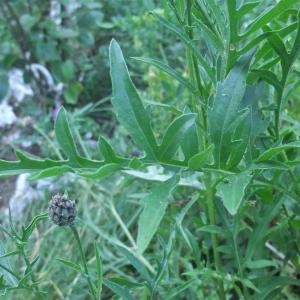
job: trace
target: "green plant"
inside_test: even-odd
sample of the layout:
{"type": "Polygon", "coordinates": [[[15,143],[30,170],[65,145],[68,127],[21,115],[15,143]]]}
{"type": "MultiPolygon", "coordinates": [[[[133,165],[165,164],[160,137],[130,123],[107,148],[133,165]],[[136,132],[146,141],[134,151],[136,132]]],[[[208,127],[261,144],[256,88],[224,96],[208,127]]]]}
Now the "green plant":
{"type": "Polygon", "coordinates": [[[298,57],[300,49],[300,21],[299,4],[291,0],[261,2],[187,0],[183,1],[169,1],[169,6],[175,17],[173,21],[166,20],[158,13],[152,12],[153,17],[164,27],[171,31],[186,47],[187,67],[180,71],[157,59],[143,58],[138,59],[161,69],[187,89],[187,105],[183,108],[178,104],[160,106],[176,115],[159,140],[152,128],[151,119],[129,75],[120,46],[114,39],[109,46],[113,109],[118,119],[140,149],[144,152],[143,156],[131,158],[118,155],[105,138],[100,136],[98,146],[102,161],[80,155],[74,140],[65,109],[61,107],[55,122],[56,139],[65,159],[58,160],[38,159],[20,151],[15,152],[19,160],[14,162],[0,160],[0,174],[4,176],[30,172],[32,180],[73,172],[90,180],[99,180],[118,171],[122,171],[133,176],[159,182],[141,202],[143,210],[139,216],[136,241],[121,219],[117,218],[132,247],[118,247],[139,275],[140,281],[132,282],[123,277],[113,281],[104,280],[104,284],[118,295],[126,299],[134,299],[131,291],[137,293],[140,299],[171,298],[185,292],[195,299],[219,298],[270,299],[280,291],[279,297],[297,297],[292,288],[300,285],[296,275],[300,268],[299,253],[299,152],[300,143],[295,128],[300,124],[284,112],[285,103],[293,92],[292,80],[298,80],[292,67],[298,57]],[[168,270],[172,255],[176,255],[180,264],[174,284],[168,278],[168,270]],[[183,196],[184,205],[170,214],[167,209],[175,192],[183,196]],[[152,266],[144,256],[154,254],[160,246],[163,250],[156,267],[152,266]],[[149,173],[149,167],[163,167],[163,174],[149,173]],[[170,231],[160,228],[167,218],[171,219],[170,231]],[[152,238],[159,230],[162,237],[157,244],[152,238]],[[179,234],[181,238],[180,250],[174,251],[179,234]],[[289,236],[288,247],[284,247],[285,235],[289,236]],[[192,262],[181,258],[187,252],[192,262]],[[182,76],[187,70],[188,76],[182,76]]]}
{"type": "Polygon", "coordinates": [[[80,254],[83,267],[79,265],[69,261],[62,259],[59,260],[67,266],[72,268],[79,272],[83,272],[86,277],[88,284],[90,295],[93,299],[98,299],[101,293],[102,284],[101,262],[99,254],[95,243],[95,248],[97,256],[97,272],[99,284],[97,284],[97,288],[93,284],[89,273],[86,259],[84,253],[80,237],[76,228],[75,222],[76,216],[76,207],[74,203],[65,196],[55,195],[50,201],[48,210],[50,218],[54,223],[60,226],[69,226],[74,236],[78,246],[80,254]]]}
{"type": "Polygon", "coordinates": [[[9,220],[10,230],[5,229],[1,224],[0,228],[1,232],[6,235],[13,241],[15,249],[9,252],[4,253],[5,249],[2,243],[0,245],[1,252],[0,261],[1,275],[0,280],[2,293],[6,293],[7,290],[11,290],[22,289],[34,291],[39,297],[43,297],[43,293],[39,287],[39,281],[37,280],[34,268],[39,259],[39,256],[36,256],[31,262],[27,252],[27,247],[29,239],[38,223],[42,220],[48,218],[48,214],[46,213],[35,216],[28,226],[22,226],[20,232],[18,232],[13,223],[12,217],[9,213],[9,220]],[[9,257],[16,256],[21,257],[24,262],[26,267],[24,271],[21,274],[20,270],[13,270],[9,261],[9,257]]]}

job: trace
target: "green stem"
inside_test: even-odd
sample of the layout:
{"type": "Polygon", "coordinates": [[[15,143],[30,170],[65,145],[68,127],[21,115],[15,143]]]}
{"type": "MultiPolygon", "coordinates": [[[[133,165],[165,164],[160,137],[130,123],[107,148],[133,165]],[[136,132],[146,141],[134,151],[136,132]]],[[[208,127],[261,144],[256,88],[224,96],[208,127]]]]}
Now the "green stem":
{"type": "MultiPolygon", "coordinates": [[[[234,232],[233,237],[233,242],[235,257],[238,270],[239,277],[242,279],[244,278],[243,270],[242,267],[238,250],[237,239],[237,234],[238,233],[234,232]]],[[[251,298],[250,297],[247,287],[244,284],[243,286],[243,296],[246,300],[251,298]]]]}
{"type": "Polygon", "coordinates": [[[34,288],[35,292],[39,293],[40,295],[41,291],[40,292],[39,288],[36,284],[37,280],[35,276],[33,271],[32,266],[25,253],[23,245],[22,247],[21,245],[20,250],[24,260],[29,273],[30,273],[30,277],[32,282],[33,285],[34,283],[34,288]]]}
{"type": "MultiPolygon", "coordinates": [[[[199,70],[198,66],[197,59],[193,53],[188,49],[188,63],[193,83],[196,86],[200,93],[202,95],[204,91],[203,88],[201,81],[199,70]]],[[[192,0],[187,0],[187,25],[185,30],[190,39],[193,40],[194,38],[193,30],[192,25],[192,11],[191,13],[192,7],[192,0]]],[[[198,97],[194,95],[193,97],[196,101],[198,97]]],[[[194,103],[195,104],[198,102],[194,103]]]]}
{"type": "Polygon", "coordinates": [[[111,198],[110,204],[110,208],[114,217],[115,217],[117,221],[121,227],[124,233],[127,237],[132,247],[136,250],[136,244],[133,237],[132,236],[118,213],[119,212],[117,212],[112,199],[111,198]]]}
{"type": "MultiPolygon", "coordinates": [[[[202,124],[203,132],[207,132],[208,125],[207,124],[207,116],[206,112],[207,100],[204,105],[201,105],[201,115],[200,115],[197,107],[199,102],[199,96],[207,99],[207,94],[202,84],[198,64],[197,59],[190,49],[187,49],[187,55],[188,67],[189,71],[192,81],[193,85],[197,87],[198,94],[192,93],[192,101],[191,105],[193,113],[197,113],[198,119],[199,124],[202,124]]],[[[190,39],[193,40],[194,38],[192,16],[192,8],[193,0],[187,0],[186,9],[187,7],[187,21],[185,30],[190,39]]],[[[204,148],[206,148],[206,140],[204,135],[202,135],[203,139],[201,142],[200,134],[198,138],[199,140],[199,145],[203,144],[204,148]]]]}
{"type": "MultiPolygon", "coordinates": [[[[211,178],[211,174],[207,174],[205,178],[206,192],[207,202],[208,216],[210,225],[216,225],[215,212],[215,204],[214,206],[215,195],[213,187],[211,178]]],[[[214,262],[215,268],[218,273],[220,273],[221,269],[221,262],[218,250],[218,241],[216,235],[212,233],[211,235],[213,251],[214,262]]],[[[225,291],[223,281],[222,279],[218,279],[217,281],[219,298],[222,300],[226,299],[225,295],[225,291]]]]}
{"type": "Polygon", "coordinates": [[[75,226],[76,225],[70,225],[70,227],[73,233],[78,245],[84,269],[84,272],[86,276],[91,294],[92,295],[92,299],[97,299],[94,288],[92,284],[91,279],[89,274],[87,265],[85,256],[83,250],[80,238],[77,230],[75,226]]]}

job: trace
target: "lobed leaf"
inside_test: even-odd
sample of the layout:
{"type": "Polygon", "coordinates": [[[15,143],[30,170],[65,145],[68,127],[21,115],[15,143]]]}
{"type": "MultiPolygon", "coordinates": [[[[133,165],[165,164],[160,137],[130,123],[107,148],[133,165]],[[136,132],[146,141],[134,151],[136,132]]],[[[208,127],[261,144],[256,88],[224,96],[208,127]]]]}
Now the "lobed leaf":
{"type": "Polygon", "coordinates": [[[0,176],[8,176],[17,175],[25,173],[33,173],[42,171],[49,168],[55,167],[59,167],[67,163],[67,161],[56,161],[48,159],[42,160],[20,151],[16,151],[16,155],[19,160],[20,161],[10,161],[0,160],[0,176]]]}
{"type": "Polygon", "coordinates": [[[112,40],[109,48],[110,66],[110,70],[112,85],[112,104],[119,120],[132,136],[135,142],[142,147],[145,151],[149,159],[156,159],[158,147],[150,124],[150,120],[141,100],[129,75],[127,67],[120,47],[116,41],[112,40]]]}
{"type": "MultiPolygon", "coordinates": [[[[246,111],[240,110],[240,105],[246,89],[246,78],[251,56],[249,56],[241,59],[233,69],[229,73],[225,80],[217,85],[216,94],[214,98],[212,106],[208,111],[208,122],[210,135],[215,147],[214,152],[215,163],[218,168],[225,168],[230,155],[236,146],[238,141],[234,141],[233,138],[236,131],[244,120],[246,111]]],[[[245,148],[238,151],[246,151],[246,146],[245,148]]]]}

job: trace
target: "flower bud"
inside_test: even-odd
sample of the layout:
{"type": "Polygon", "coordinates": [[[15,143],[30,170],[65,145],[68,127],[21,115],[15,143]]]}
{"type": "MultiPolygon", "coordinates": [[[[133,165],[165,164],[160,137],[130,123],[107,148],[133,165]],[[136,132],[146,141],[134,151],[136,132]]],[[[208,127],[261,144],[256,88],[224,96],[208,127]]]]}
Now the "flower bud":
{"type": "Polygon", "coordinates": [[[50,219],[56,224],[60,226],[71,225],[73,225],[76,217],[76,210],[75,203],[67,198],[68,197],[64,196],[58,194],[54,196],[53,196],[49,203],[48,211],[50,219]]]}

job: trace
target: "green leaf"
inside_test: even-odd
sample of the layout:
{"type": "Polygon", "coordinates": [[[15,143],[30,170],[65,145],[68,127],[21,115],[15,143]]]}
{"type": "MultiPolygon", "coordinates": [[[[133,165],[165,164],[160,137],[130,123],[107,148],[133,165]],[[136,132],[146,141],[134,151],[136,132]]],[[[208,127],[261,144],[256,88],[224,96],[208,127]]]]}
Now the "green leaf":
{"type": "Polygon", "coordinates": [[[55,259],[58,261],[69,268],[74,270],[79,273],[83,272],[82,271],[82,267],[80,265],[73,262],[69,260],[57,258],[55,259]]]}
{"type": "Polygon", "coordinates": [[[138,224],[137,243],[138,252],[143,253],[147,247],[158,228],[161,221],[165,213],[166,208],[171,198],[172,191],[176,186],[179,180],[179,176],[175,176],[153,188],[150,194],[146,198],[142,200],[143,206],[143,210],[139,218],[138,224]]]}
{"type": "Polygon", "coordinates": [[[300,283],[299,280],[292,278],[280,276],[267,276],[263,277],[255,278],[253,281],[259,290],[261,292],[257,294],[257,299],[262,299],[260,300],[268,299],[270,298],[266,298],[273,292],[274,292],[279,289],[281,289],[285,286],[290,286],[292,285],[300,287],[300,283]]]}
{"type": "Polygon", "coordinates": [[[129,160],[125,158],[117,156],[117,155],[111,146],[108,142],[104,137],[100,136],[98,143],[98,148],[100,151],[104,159],[105,163],[112,163],[123,164],[125,163],[129,164],[129,160]]]}
{"type": "Polygon", "coordinates": [[[19,249],[17,250],[11,251],[6,253],[2,255],[0,255],[0,259],[6,258],[10,256],[18,255],[20,254],[20,250],[19,249]]]}
{"type": "Polygon", "coordinates": [[[206,72],[206,73],[212,82],[214,82],[214,76],[212,70],[212,68],[206,61],[202,56],[198,48],[193,41],[189,38],[187,34],[173,24],[164,19],[158,15],[153,13],[153,14],[158,21],[164,26],[179,37],[182,41],[192,53],[196,56],[199,61],[200,64],[206,72]]]}
{"type": "Polygon", "coordinates": [[[274,156],[288,149],[291,149],[300,148],[300,143],[299,141],[295,141],[287,144],[281,145],[277,147],[271,148],[267,150],[258,157],[255,162],[257,163],[265,161],[270,159],[274,156]]]}
{"type": "Polygon", "coordinates": [[[300,12],[299,10],[297,17],[298,22],[297,23],[297,32],[294,43],[292,50],[290,54],[290,63],[293,63],[298,56],[300,51],[300,12]]]}
{"type": "MultiPolygon", "coordinates": [[[[17,286],[18,283],[17,282],[18,277],[14,275],[15,274],[11,271],[12,269],[9,259],[8,259],[4,257],[0,257],[0,272],[8,283],[12,286],[17,286]],[[4,268],[1,267],[2,265],[4,268]]],[[[5,250],[4,246],[1,241],[0,244],[0,256],[5,255],[5,250]]]]}
{"type": "Polygon", "coordinates": [[[259,103],[263,102],[265,95],[266,85],[262,80],[252,85],[247,86],[246,90],[242,104],[242,107],[246,107],[249,109],[249,113],[246,118],[244,122],[248,124],[250,128],[250,132],[248,135],[249,139],[245,138],[245,140],[248,140],[248,144],[245,159],[247,164],[251,165],[254,159],[258,156],[259,152],[256,146],[256,140],[259,135],[266,129],[268,122],[267,120],[264,120],[259,103]]]}
{"type": "Polygon", "coordinates": [[[100,136],[98,144],[98,147],[106,163],[114,162],[116,158],[116,155],[113,149],[109,143],[108,143],[104,137],[100,136]]]}
{"type": "Polygon", "coordinates": [[[213,150],[213,146],[211,144],[210,146],[201,152],[196,154],[192,157],[189,159],[188,163],[189,169],[194,170],[201,170],[201,168],[205,165],[210,163],[213,150]]]}
{"type": "Polygon", "coordinates": [[[226,163],[226,169],[234,168],[242,159],[244,155],[250,141],[251,135],[251,123],[249,118],[248,117],[250,112],[249,108],[246,108],[243,113],[241,111],[241,115],[237,118],[240,120],[232,136],[232,141],[231,145],[232,145],[230,153],[228,159],[226,163]]]}
{"type": "Polygon", "coordinates": [[[237,11],[237,15],[242,17],[244,15],[250,12],[262,2],[259,1],[253,1],[255,2],[251,2],[243,4],[237,11]]]}
{"type": "Polygon", "coordinates": [[[269,70],[259,69],[253,69],[250,71],[255,73],[261,78],[265,81],[270,84],[279,92],[283,89],[283,88],[280,82],[277,77],[273,72],[269,70]]]}
{"type": "Polygon", "coordinates": [[[228,0],[226,1],[228,14],[229,27],[230,37],[230,41],[233,42],[235,41],[238,35],[237,31],[238,27],[238,17],[236,7],[236,0],[228,0]]]}
{"type": "Polygon", "coordinates": [[[73,83],[69,83],[66,89],[64,90],[63,95],[65,99],[66,102],[73,105],[77,103],[79,96],[83,89],[83,86],[78,82],[71,82],[73,83]]]}
{"type": "Polygon", "coordinates": [[[112,83],[112,104],[119,120],[132,136],[134,140],[146,153],[149,159],[156,159],[158,147],[150,124],[150,120],[139,96],[131,79],[120,47],[116,41],[112,40],[109,48],[110,60],[110,71],[112,83]]]}
{"type": "MultiPolygon", "coordinates": [[[[257,46],[260,42],[266,38],[266,36],[264,32],[256,37],[250,40],[249,43],[244,46],[243,47],[242,49],[238,51],[237,55],[239,56],[246,53],[253,48],[257,46]]],[[[274,31],[281,37],[281,39],[290,34],[292,32],[297,28],[297,24],[296,22],[289,25],[279,30],[274,31]]]]}
{"type": "Polygon", "coordinates": [[[199,229],[200,231],[207,232],[207,233],[219,235],[223,237],[227,234],[226,233],[224,229],[224,228],[221,227],[216,225],[204,225],[206,226],[201,226],[199,229]]]}
{"type": "Polygon", "coordinates": [[[223,47],[223,43],[220,37],[216,34],[207,26],[198,18],[196,16],[195,19],[204,36],[207,43],[212,43],[217,50],[219,52],[223,51],[224,45],[223,47]]]}
{"type": "Polygon", "coordinates": [[[172,68],[168,65],[161,61],[157,59],[148,58],[140,57],[132,57],[133,59],[147,63],[156,67],[162,70],[169,75],[185,86],[188,90],[192,92],[196,92],[196,88],[192,85],[193,84],[183,77],[182,77],[180,73],[172,68]]]}
{"type": "Polygon", "coordinates": [[[102,179],[122,169],[122,166],[119,164],[113,163],[109,163],[102,166],[97,170],[93,172],[79,171],[78,172],[78,173],[80,176],[92,179],[102,179]]]}
{"type": "Polygon", "coordinates": [[[74,38],[78,37],[79,33],[78,30],[74,30],[69,28],[58,28],[58,27],[54,30],[49,31],[49,35],[57,39],[62,39],[64,40],[70,38],[74,38]]]}
{"type": "Polygon", "coordinates": [[[199,150],[201,146],[199,145],[198,130],[196,122],[192,125],[192,126],[187,129],[185,136],[184,142],[181,143],[181,148],[183,152],[185,160],[186,161],[187,161],[193,156],[198,153],[199,150]]]}
{"type": "Polygon", "coordinates": [[[226,22],[226,20],[224,14],[224,5],[221,4],[221,5],[214,0],[208,0],[207,3],[208,11],[208,15],[212,12],[214,16],[213,21],[211,25],[211,28],[215,28],[215,24],[217,24],[217,28],[218,28],[221,33],[222,31],[222,36],[225,36],[226,34],[227,29],[225,25],[224,27],[224,22],[226,22]]]}
{"type": "Polygon", "coordinates": [[[182,142],[184,142],[186,131],[194,124],[196,115],[194,114],[183,114],[175,119],[169,126],[166,131],[161,144],[159,147],[159,158],[163,161],[172,159],[182,142]]]}
{"type": "Polygon", "coordinates": [[[71,132],[67,118],[67,114],[64,108],[65,107],[61,107],[56,118],[54,127],[55,129],[56,138],[59,144],[59,145],[63,151],[69,159],[71,163],[77,165],[81,165],[79,153],[78,152],[71,132]]]}
{"type": "Polygon", "coordinates": [[[97,283],[97,291],[98,299],[100,299],[102,290],[103,280],[103,271],[102,262],[99,250],[96,241],[94,241],[94,247],[96,259],[96,265],[97,283]]]}
{"type": "Polygon", "coordinates": [[[29,14],[23,14],[20,18],[20,23],[23,28],[26,32],[30,31],[33,26],[40,21],[38,16],[34,16],[29,14]]]}
{"type": "Polygon", "coordinates": [[[245,190],[249,183],[252,177],[249,171],[245,171],[237,174],[228,175],[217,187],[217,192],[221,198],[224,205],[227,210],[231,215],[235,215],[237,213],[238,209],[241,204],[244,197],[245,190]]]}
{"type": "Polygon", "coordinates": [[[172,287],[171,291],[170,291],[164,296],[164,300],[171,300],[176,299],[175,297],[177,296],[188,288],[193,284],[195,284],[195,280],[197,279],[191,279],[183,283],[176,287],[172,287]]]}
{"type": "Polygon", "coordinates": [[[234,135],[237,129],[244,120],[246,111],[240,110],[240,105],[244,95],[246,87],[246,80],[247,72],[250,61],[251,55],[241,59],[228,75],[222,83],[218,83],[216,92],[211,109],[208,110],[208,121],[210,134],[215,147],[214,150],[215,163],[218,168],[225,168],[227,162],[232,150],[236,147],[237,142],[233,140],[234,135]]]}
{"type": "Polygon", "coordinates": [[[126,287],[122,286],[111,280],[103,279],[103,281],[104,285],[114,292],[116,294],[126,300],[135,300],[126,287]]]}
{"type": "MultiPolygon", "coordinates": [[[[33,173],[29,178],[31,180],[35,180],[46,177],[57,176],[70,171],[75,171],[70,165],[70,161],[56,161],[48,159],[43,160],[24,153],[20,151],[16,151],[16,155],[19,161],[10,161],[0,160],[0,176],[9,176],[21,174],[26,173],[33,173]]],[[[90,160],[82,157],[78,157],[81,164],[81,171],[84,172],[86,167],[91,173],[91,169],[95,169],[95,171],[99,169],[99,166],[103,165],[103,162],[90,160]]]]}
{"type": "Polygon", "coordinates": [[[44,178],[53,177],[57,177],[67,172],[71,172],[73,170],[70,166],[64,165],[62,166],[57,166],[45,169],[40,172],[34,174],[29,177],[28,180],[36,180],[44,178]]]}
{"type": "Polygon", "coordinates": [[[74,79],[75,73],[75,66],[71,60],[68,60],[64,62],[61,64],[61,66],[62,79],[64,82],[68,82],[73,79],[74,79]]]}
{"type": "Polygon", "coordinates": [[[47,219],[49,218],[48,213],[43,213],[34,217],[30,224],[25,228],[23,227],[21,240],[24,242],[27,242],[33,231],[36,227],[37,223],[41,220],[47,219]]]}
{"type": "Polygon", "coordinates": [[[67,163],[64,161],[55,161],[47,159],[43,160],[33,157],[20,151],[16,151],[16,155],[19,160],[20,161],[10,161],[0,160],[0,176],[9,176],[21,174],[26,173],[33,173],[42,171],[48,168],[57,167],[58,167],[63,165],[67,163]]]}
{"type": "Polygon", "coordinates": [[[261,260],[247,261],[245,263],[245,267],[249,268],[250,269],[259,269],[271,267],[277,267],[277,263],[275,261],[263,259],[259,259],[261,260]]]}
{"type": "Polygon", "coordinates": [[[288,53],[286,49],[283,41],[276,32],[272,32],[270,27],[266,25],[265,27],[264,25],[265,35],[268,41],[277,54],[279,55],[282,61],[286,64],[288,63],[288,53]]]}
{"type": "Polygon", "coordinates": [[[118,247],[118,249],[128,260],[133,267],[137,270],[144,280],[146,280],[150,285],[152,281],[152,279],[147,269],[141,261],[130,252],[130,251],[123,247],[118,247]]]}
{"type": "Polygon", "coordinates": [[[243,38],[255,32],[271,21],[272,21],[281,14],[287,9],[292,6],[295,5],[295,0],[280,0],[276,5],[272,6],[272,8],[264,12],[251,23],[247,28],[245,32],[239,37],[243,38]]]}
{"type": "Polygon", "coordinates": [[[257,249],[265,246],[265,242],[267,238],[270,233],[269,229],[270,227],[270,222],[281,212],[283,202],[287,199],[283,196],[278,199],[270,204],[271,205],[266,205],[260,215],[257,214],[256,219],[256,223],[253,225],[252,230],[247,243],[246,248],[245,254],[243,256],[245,261],[251,261],[256,260],[257,254],[257,249]]]}

